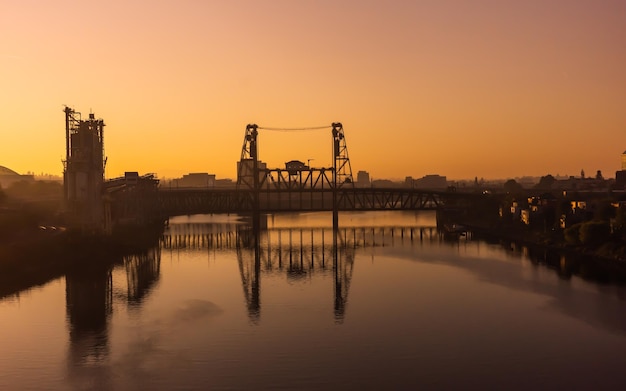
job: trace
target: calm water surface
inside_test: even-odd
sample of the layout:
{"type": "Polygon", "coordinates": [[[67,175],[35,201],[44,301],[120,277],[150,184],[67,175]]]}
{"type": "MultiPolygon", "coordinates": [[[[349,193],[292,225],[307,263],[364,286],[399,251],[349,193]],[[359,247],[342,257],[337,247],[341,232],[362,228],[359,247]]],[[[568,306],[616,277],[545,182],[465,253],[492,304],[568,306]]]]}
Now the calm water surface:
{"type": "Polygon", "coordinates": [[[126,257],[123,264],[99,271],[77,273],[0,300],[0,390],[82,390],[307,389],[626,389],[626,289],[622,285],[597,283],[567,274],[565,258],[558,269],[533,262],[523,251],[511,251],[499,245],[463,238],[447,241],[436,233],[433,213],[368,213],[340,215],[340,230],[334,236],[329,213],[268,216],[266,229],[256,237],[245,222],[233,216],[196,216],[173,219],[159,247],[139,256],[126,257]]]}

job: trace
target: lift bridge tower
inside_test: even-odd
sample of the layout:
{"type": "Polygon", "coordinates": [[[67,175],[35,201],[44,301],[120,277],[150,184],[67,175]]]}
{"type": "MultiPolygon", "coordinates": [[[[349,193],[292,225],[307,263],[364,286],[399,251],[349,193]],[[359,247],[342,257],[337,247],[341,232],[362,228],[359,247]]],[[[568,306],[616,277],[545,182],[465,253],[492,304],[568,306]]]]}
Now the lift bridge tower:
{"type": "Polygon", "coordinates": [[[335,189],[347,186],[353,187],[353,176],[343,127],[341,123],[331,123],[333,125],[308,128],[279,128],[261,127],[255,124],[247,125],[242,148],[241,157],[237,169],[237,187],[240,189],[257,190],[265,185],[268,177],[276,178],[272,188],[279,190],[285,190],[299,188],[317,188],[323,185],[335,189]],[[316,168],[307,167],[293,171],[275,168],[267,168],[265,163],[260,162],[258,148],[258,139],[259,130],[294,131],[301,131],[332,128],[332,167],[316,168]],[[283,180],[283,171],[288,172],[291,177],[299,177],[283,180]]]}
{"type": "Polygon", "coordinates": [[[333,222],[337,223],[338,205],[338,190],[343,187],[353,187],[354,185],[345,136],[342,124],[338,122],[327,126],[307,128],[277,128],[261,127],[255,124],[247,125],[240,159],[237,172],[237,188],[241,190],[249,190],[249,199],[245,201],[252,205],[252,209],[257,215],[260,210],[260,195],[261,189],[266,189],[268,193],[273,192],[279,197],[282,192],[308,194],[313,200],[314,196],[313,190],[332,191],[333,203],[333,222]],[[304,131],[331,128],[332,140],[332,166],[328,167],[314,168],[303,165],[292,169],[269,168],[259,159],[258,144],[258,139],[259,130],[292,131],[304,131]]]}
{"type": "Polygon", "coordinates": [[[99,234],[106,231],[103,197],[104,171],[106,160],[104,156],[104,120],[95,118],[94,114],[90,114],[87,120],[81,120],[81,114],[68,107],[65,107],[66,149],[66,157],[64,161],[64,199],[69,228],[73,230],[88,234],[99,234]]]}

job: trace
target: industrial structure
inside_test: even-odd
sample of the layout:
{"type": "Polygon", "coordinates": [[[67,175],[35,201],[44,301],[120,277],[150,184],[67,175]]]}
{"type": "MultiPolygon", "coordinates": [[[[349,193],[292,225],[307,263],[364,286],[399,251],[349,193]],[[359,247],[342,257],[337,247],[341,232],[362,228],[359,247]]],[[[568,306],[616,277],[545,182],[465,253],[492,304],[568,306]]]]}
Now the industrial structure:
{"type": "Polygon", "coordinates": [[[103,195],[104,173],[106,161],[104,154],[104,120],[95,118],[90,112],[88,120],[81,120],[81,114],[65,106],[66,156],[64,162],[64,194],[65,208],[68,219],[69,227],[87,233],[97,233],[107,230],[104,212],[103,195]]]}
{"type": "Polygon", "coordinates": [[[140,175],[136,172],[126,172],[124,177],[105,180],[104,175],[106,160],[104,153],[104,121],[96,118],[91,112],[87,120],[81,119],[81,113],[65,106],[66,154],[64,162],[64,207],[68,228],[72,231],[88,235],[112,235],[116,229],[138,225],[145,225],[160,221],[164,218],[159,212],[158,195],[158,181],[153,174],[140,175]]]}

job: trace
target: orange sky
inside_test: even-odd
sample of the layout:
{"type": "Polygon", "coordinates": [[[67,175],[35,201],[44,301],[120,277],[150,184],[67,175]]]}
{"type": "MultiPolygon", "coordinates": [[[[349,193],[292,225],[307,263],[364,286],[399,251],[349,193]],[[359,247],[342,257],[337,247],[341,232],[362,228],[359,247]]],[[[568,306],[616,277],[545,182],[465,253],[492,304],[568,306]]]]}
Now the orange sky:
{"type": "MultiPolygon", "coordinates": [[[[507,178],[524,175],[579,174],[581,169],[593,176],[598,169],[611,178],[620,166],[620,155],[626,148],[626,2],[622,0],[433,1],[217,0],[52,1],[24,0],[0,2],[0,164],[22,173],[29,171],[61,174],[65,143],[63,104],[87,115],[91,111],[105,120],[105,152],[108,157],[106,177],[115,177],[126,171],[155,172],[161,177],[176,177],[188,172],[211,172],[222,178],[235,176],[246,124],[253,123],[268,127],[302,127],[343,122],[353,172],[366,169],[375,178],[399,178],[436,173],[452,178],[507,178]]],[[[331,130],[298,133],[260,132],[260,157],[271,167],[281,167],[285,161],[313,159],[311,166],[331,166],[331,130]]]]}

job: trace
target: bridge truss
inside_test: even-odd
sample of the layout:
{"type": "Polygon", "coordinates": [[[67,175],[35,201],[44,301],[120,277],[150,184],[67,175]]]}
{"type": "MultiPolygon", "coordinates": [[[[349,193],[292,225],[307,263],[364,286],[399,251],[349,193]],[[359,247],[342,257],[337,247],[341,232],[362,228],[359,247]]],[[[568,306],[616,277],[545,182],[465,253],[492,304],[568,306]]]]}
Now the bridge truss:
{"type": "Polygon", "coordinates": [[[170,216],[209,213],[252,213],[256,210],[263,213],[310,211],[353,211],[412,210],[435,210],[442,206],[467,205],[477,196],[470,194],[426,191],[415,189],[389,188],[342,188],[332,192],[332,188],[306,189],[301,188],[297,190],[279,189],[262,190],[256,194],[258,204],[254,204],[254,192],[249,190],[195,189],[177,189],[159,188],[159,209],[163,215],[170,216]]]}
{"type": "Polygon", "coordinates": [[[416,210],[435,210],[443,206],[458,206],[459,202],[467,204],[473,196],[468,194],[440,192],[409,188],[355,188],[344,130],[341,123],[332,123],[331,125],[313,128],[283,129],[261,127],[255,124],[248,124],[246,128],[237,171],[237,189],[225,189],[159,188],[159,203],[162,214],[170,216],[201,213],[241,213],[256,216],[260,213],[311,211],[333,211],[333,225],[338,223],[337,217],[339,211],[416,210]],[[301,162],[294,166],[287,164],[285,168],[268,168],[259,158],[258,142],[259,130],[294,131],[316,129],[331,129],[333,166],[312,168],[301,162]]]}
{"type": "Polygon", "coordinates": [[[254,124],[247,124],[237,174],[237,190],[261,191],[300,190],[336,189],[344,187],[353,187],[353,178],[344,131],[341,123],[332,123],[331,126],[311,128],[289,129],[264,128],[254,124]],[[307,166],[294,168],[268,168],[259,160],[258,145],[258,139],[259,129],[292,131],[315,129],[322,129],[331,128],[333,147],[333,161],[331,167],[313,168],[307,166]]]}

